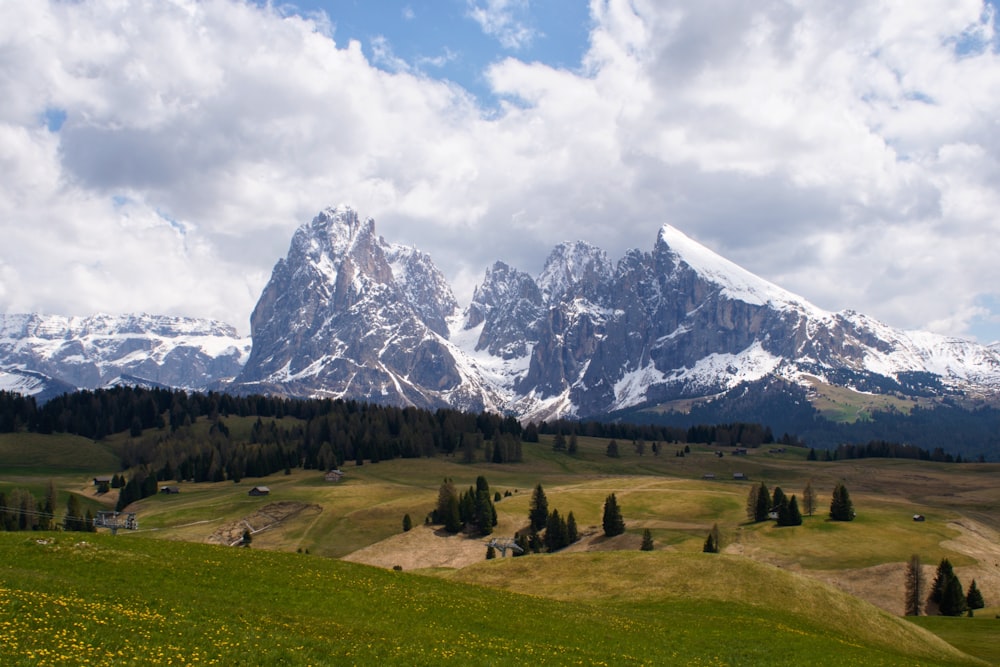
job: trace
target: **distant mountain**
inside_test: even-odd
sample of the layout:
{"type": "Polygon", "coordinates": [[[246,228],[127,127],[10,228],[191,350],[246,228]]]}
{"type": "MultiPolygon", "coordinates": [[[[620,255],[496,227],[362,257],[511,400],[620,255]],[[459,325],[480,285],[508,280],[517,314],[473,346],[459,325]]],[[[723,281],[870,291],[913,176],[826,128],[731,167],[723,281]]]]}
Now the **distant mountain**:
{"type": "Polygon", "coordinates": [[[558,245],[536,278],[498,261],[488,269],[469,306],[461,313],[451,290],[429,257],[415,249],[391,244],[375,234],[373,220],[362,221],[349,207],[326,210],[295,233],[287,257],[278,262],[251,318],[253,351],[231,390],[276,392],[296,396],[340,396],[386,403],[496,410],[529,419],[595,416],[678,401],[714,398],[771,377],[801,388],[827,384],[876,393],[994,399],[1000,392],[1000,348],[922,332],[902,332],[856,312],[830,313],[724,259],[667,224],[660,229],[651,252],[632,250],[614,265],[599,248],[580,242],[558,245]]]}
{"type": "Polygon", "coordinates": [[[471,410],[503,408],[488,381],[449,340],[449,319],[459,308],[451,289],[428,256],[415,249],[387,243],[375,233],[373,220],[361,221],[353,209],[339,208],[324,211],[294,234],[288,256],[277,263],[251,318],[253,347],[249,360],[230,390],[242,392],[275,392],[298,396],[348,397],[384,403],[427,407],[448,405],[471,410]]]}
{"type": "Polygon", "coordinates": [[[229,381],[239,373],[249,354],[251,345],[249,339],[241,338],[233,327],[219,322],[188,318],[145,315],[67,317],[32,314],[0,315],[0,368],[12,377],[35,378],[43,384],[23,385],[26,394],[59,393],[79,388],[94,389],[131,379],[146,386],[156,385],[199,390],[221,381],[229,381]]]}

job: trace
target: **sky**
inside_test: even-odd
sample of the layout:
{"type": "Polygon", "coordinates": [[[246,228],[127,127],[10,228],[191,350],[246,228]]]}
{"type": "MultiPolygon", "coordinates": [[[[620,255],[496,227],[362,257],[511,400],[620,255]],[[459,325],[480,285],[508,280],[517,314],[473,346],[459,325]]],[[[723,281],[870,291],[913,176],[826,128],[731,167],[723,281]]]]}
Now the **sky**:
{"type": "Polygon", "coordinates": [[[431,255],[465,305],[487,267],[499,259],[536,276],[553,246],[563,241],[587,240],[618,261],[630,247],[651,251],[661,224],[669,223],[714,251],[829,311],[857,310],[901,329],[920,329],[987,342],[1000,340],[1000,47],[995,3],[978,0],[772,0],[768,2],[655,0],[300,0],[294,3],[223,0],[2,0],[0,12],[0,312],[75,315],[140,312],[217,318],[248,334],[250,314],[278,259],[285,256],[294,230],[328,206],[351,205],[390,242],[416,246],[431,255]]]}

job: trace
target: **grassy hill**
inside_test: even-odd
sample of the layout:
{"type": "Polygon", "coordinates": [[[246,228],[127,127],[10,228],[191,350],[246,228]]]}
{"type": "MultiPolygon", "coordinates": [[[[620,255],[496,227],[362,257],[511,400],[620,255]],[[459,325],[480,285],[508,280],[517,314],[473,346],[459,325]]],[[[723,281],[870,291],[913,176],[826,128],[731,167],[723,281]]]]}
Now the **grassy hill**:
{"type": "MultiPolygon", "coordinates": [[[[0,664],[121,661],[154,664],[440,664],[494,664],[506,660],[598,664],[975,664],[939,638],[993,664],[1000,663],[1000,635],[992,608],[972,619],[901,619],[904,564],[914,552],[922,558],[929,581],[939,558],[948,557],[965,585],[975,578],[989,605],[1000,601],[1000,464],[935,464],[908,460],[807,461],[802,450],[717,456],[715,448],[666,444],[659,455],[639,454],[624,441],[620,459],[605,456],[606,440],[580,438],[576,456],[553,452],[549,441],[525,446],[523,464],[461,463],[455,456],[346,465],[344,482],[328,483],[318,471],[296,470],[262,479],[179,485],[180,494],[152,496],[129,507],[139,515],[139,532],[102,535],[0,533],[0,664]],[[462,491],[479,475],[501,494],[495,536],[509,537],[526,526],[531,488],[542,482],[551,508],[574,514],[584,537],[564,552],[486,562],[483,538],[449,536],[423,523],[446,476],[462,491]],[[747,523],[743,506],[751,485],[761,482],[799,496],[809,482],[819,498],[816,515],[791,528],[747,523]],[[839,480],[847,484],[859,516],[849,524],[826,521],[831,489],[839,480]],[[604,498],[614,492],[625,515],[627,534],[608,540],[599,532],[604,498]],[[720,527],[724,554],[702,555],[701,546],[713,523],[720,527]],[[207,545],[228,543],[248,525],[255,531],[250,550],[207,545]],[[656,551],[637,551],[644,529],[653,533],[656,551]],[[246,493],[257,483],[271,487],[262,499],[246,493]],[[411,515],[415,530],[401,532],[403,514],[411,515]],[[733,472],[745,473],[751,481],[734,481],[733,472]]],[[[97,497],[90,478],[115,471],[122,435],[97,443],[81,438],[18,435],[0,437],[0,490],[23,486],[39,494],[51,478],[58,485],[62,504],[71,492],[94,508],[115,502],[114,493],[97,497]]]]}
{"type": "Polygon", "coordinates": [[[98,535],[30,535],[0,534],[0,559],[5,563],[0,590],[0,657],[6,665],[109,663],[176,664],[457,664],[468,665],[516,662],[563,664],[769,664],[960,665],[977,663],[924,630],[823,585],[745,559],[710,555],[628,552],[495,560],[462,571],[461,582],[410,574],[312,556],[98,535]]]}

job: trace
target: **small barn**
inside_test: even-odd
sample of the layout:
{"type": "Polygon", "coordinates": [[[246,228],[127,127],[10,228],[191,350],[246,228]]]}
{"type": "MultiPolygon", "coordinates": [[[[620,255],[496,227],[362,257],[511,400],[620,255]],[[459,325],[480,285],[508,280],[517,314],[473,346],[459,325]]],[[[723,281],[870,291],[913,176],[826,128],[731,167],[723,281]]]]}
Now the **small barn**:
{"type": "Polygon", "coordinates": [[[165,486],[161,487],[159,492],[162,494],[179,494],[180,490],[178,486],[165,486]]]}
{"type": "Polygon", "coordinates": [[[924,515],[920,514],[914,514],[913,517],[913,521],[919,522],[923,522],[926,520],[925,519],[924,515]]]}
{"type": "Polygon", "coordinates": [[[270,492],[269,487],[265,486],[255,486],[249,490],[248,495],[251,496],[267,496],[270,492]]]}
{"type": "Polygon", "coordinates": [[[749,480],[748,476],[744,473],[740,472],[734,472],[733,475],[733,479],[736,480],[749,480]]]}
{"type": "Polygon", "coordinates": [[[712,480],[716,479],[716,475],[713,473],[706,473],[703,475],[703,479],[708,480],[712,480]]]}
{"type": "Polygon", "coordinates": [[[338,469],[334,469],[326,473],[324,479],[328,482],[339,482],[343,479],[344,473],[338,469]]]}
{"type": "Polygon", "coordinates": [[[93,478],[93,485],[98,487],[102,485],[110,485],[114,476],[98,476],[93,478]]]}

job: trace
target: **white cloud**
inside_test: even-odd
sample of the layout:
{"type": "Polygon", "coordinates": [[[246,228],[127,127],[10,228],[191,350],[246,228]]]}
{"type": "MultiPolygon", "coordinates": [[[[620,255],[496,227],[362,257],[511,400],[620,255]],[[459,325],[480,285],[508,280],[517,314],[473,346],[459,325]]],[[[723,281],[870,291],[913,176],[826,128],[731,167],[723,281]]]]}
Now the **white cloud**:
{"type": "Polygon", "coordinates": [[[498,40],[505,49],[517,50],[527,46],[538,36],[537,30],[530,26],[527,19],[530,0],[467,0],[467,15],[477,23],[485,34],[498,40]]]}
{"type": "MultiPolygon", "coordinates": [[[[144,2],[7,0],[0,9],[0,213],[0,310],[78,313],[145,310],[220,317],[243,328],[274,262],[286,252],[293,230],[325,206],[347,201],[375,219],[381,235],[428,251],[468,297],[472,282],[496,258],[535,272],[555,242],[584,238],[619,256],[629,247],[651,248],[659,224],[670,222],[748,268],[830,309],[854,308],[900,326],[960,333],[993,317],[984,304],[997,304],[1000,265],[991,249],[1000,230],[1000,69],[991,14],[975,1],[775,3],[592,0],[592,44],[577,72],[506,58],[483,74],[503,102],[498,110],[483,110],[467,92],[399,63],[382,41],[382,70],[366,59],[359,44],[335,44],[334,16],[305,18],[230,0],[144,2]],[[47,130],[45,114],[53,108],[67,112],[59,132],[47,130]]],[[[467,5],[484,30],[516,49],[528,3],[492,1],[467,5]]]]}

